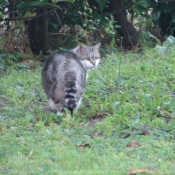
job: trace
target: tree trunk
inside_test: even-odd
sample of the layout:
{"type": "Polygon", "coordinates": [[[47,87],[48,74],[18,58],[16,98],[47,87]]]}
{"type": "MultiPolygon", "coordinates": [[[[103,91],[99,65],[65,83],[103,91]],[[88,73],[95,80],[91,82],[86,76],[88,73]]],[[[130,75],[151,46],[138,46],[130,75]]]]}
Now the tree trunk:
{"type": "Polygon", "coordinates": [[[28,28],[30,44],[31,49],[33,53],[38,54],[39,54],[41,50],[44,53],[42,54],[47,54],[47,52],[49,49],[48,31],[48,18],[47,7],[43,7],[42,9],[38,9],[37,11],[37,15],[43,14],[43,15],[33,19],[28,23],[28,28]]]}
{"type": "Polygon", "coordinates": [[[42,50],[44,55],[48,54],[49,46],[48,31],[48,16],[47,7],[44,7],[42,10],[43,16],[41,16],[41,21],[40,25],[41,29],[40,38],[41,44],[40,42],[41,46],[41,50],[42,50]]]}
{"type": "MultiPolygon", "coordinates": [[[[134,46],[138,43],[139,35],[138,33],[132,24],[133,23],[131,23],[127,20],[126,13],[127,15],[126,10],[127,9],[120,11],[119,12],[114,14],[114,17],[115,19],[121,27],[119,30],[120,35],[124,37],[124,43],[122,43],[126,46],[130,46],[130,47],[134,46]]],[[[115,10],[120,9],[123,7],[123,1],[121,0],[111,0],[110,7],[111,10],[115,10]]]]}
{"type": "Polygon", "coordinates": [[[52,49],[52,44],[50,41],[49,31],[50,32],[58,32],[61,27],[61,22],[64,18],[65,16],[65,12],[67,8],[67,3],[65,2],[61,2],[57,4],[62,8],[57,10],[57,9],[49,7],[50,8],[46,7],[38,8],[37,11],[37,15],[35,16],[39,16],[31,20],[27,23],[28,27],[28,34],[30,42],[30,47],[33,53],[38,55],[40,52],[41,50],[44,55],[47,55],[49,49],[52,49]],[[54,22],[54,26],[58,26],[56,28],[52,28],[54,27],[50,24],[54,22]],[[56,18],[55,16],[56,14],[56,18]]]}

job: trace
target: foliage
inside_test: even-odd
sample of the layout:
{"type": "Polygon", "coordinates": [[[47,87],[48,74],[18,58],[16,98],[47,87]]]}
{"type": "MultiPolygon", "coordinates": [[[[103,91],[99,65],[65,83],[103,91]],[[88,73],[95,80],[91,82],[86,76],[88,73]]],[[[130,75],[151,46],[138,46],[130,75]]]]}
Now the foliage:
{"type": "Polygon", "coordinates": [[[7,50],[0,50],[0,72],[2,73],[8,71],[10,69],[17,69],[21,67],[25,67],[26,66],[20,63],[20,62],[25,59],[28,58],[28,59],[30,58],[31,60],[31,56],[26,54],[23,54],[19,52],[14,53],[10,52],[7,50]]]}
{"type": "Polygon", "coordinates": [[[135,14],[137,17],[140,16],[142,17],[140,22],[138,22],[139,28],[141,28],[143,24],[144,25],[145,25],[147,30],[150,30],[152,26],[158,25],[162,31],[162,34],[165,35],[175,35],[175,17],[174,13],[175,9],[175,4],[173,1],[169,1],[163,0],[164,1],[159,0],[157,1],[151,0],[153,1],[147,0],[138,0],[140,1],[135,1],[133,9],[134,12],[135,10],[135,14]]]}
{"type": "MultiPolygon", "coordinates": [[[[30,52],[31,47],[31,43],[35,42],[31,39],[31,37],[30,28],[28,24],[33,20],[31,19],[37,19],[41,16],[43,16],[48,13],[50,14],[57,10],[61,8],[60,7],[57,3],[64,2],[70,3],[69,2],[73,3],[73,0],[64,0],[54,1],[44,0],[40,1],[28,0],[24,0],[20,1],[3,1],[0,10],[1,17],[0,15],[0,21],[5,21],[2,24],[0,34],[1,35],[3,36],[1,40],[0,39],[0,43],[4,48],[8,48],[11,51],[26,52],[30,52]],[[26,42],[21,43],[19,42],[17,43],[13,41],[15,40],[23,40],[24,37],[26,42]],[[45,13],[41,11],[45,8],[50,9],[45,13]],[[22,49],[20,48],[24,45],[27,45],[27,50],[26,48],[22,49]],[[17,49],[13,49],[16,47],[17,45],[17,49]],[[43,13],[39,13],[39,11],[41,12],[43,13]],[[30,44],[30,49],[29,47],[30,44]]],[[[34,28],[38,28],[38,26],[33,25],[34,28]]],[[[35,35],[35,38],[38,39],[37,36],[39,34],[35,35]]],[[[40,43],[42,43],[41,40],[40,43]]]]}
{"type": "MultiPolygon", "coordinates": [[[[39,40],[44,37],[37,38],[41,31],[38,29],[43,26],[36,21],[30,25],[33,26],[32,31],[36,30],[33,38],[29,40],[31,33],[29,31],[29,23],[34,19],[38,19],[41,21],[40,16],[41,18],[44,14],[41,9],[47,8],[49,15],[49,21],[47,34],[49,42],[49,46],[52,50],[64,47],[68,49],[74,47],[78,43],[83,42],[89,45],[99,42],[108,45],[111,47],[116,47],[116,44],[120,46],[122,42],[117,42],[120,37],[121,31],[118,33],[120,26],[111,12],[110,6],[111,2],[110,0],[105,0],[101,1],[97,0],[66,0],[62,1],[54,0],[51,1],[47,0],[38,1],[32,0],[11,1],[1,0],[0,17],[4,27],[3,32],[4,36],[0,39],[0,43],[17,38],[19,34],[23,34],[23,36],[27,35],[26,44],[29,48],[29,42],[30,40],[30,47],[34,39],[39,40]],[[64,15],[59,13],[61,10],[65,10],[64,15]],[[62,6],[61,2],[67,2],[66,5],[62,6]],[[10,24],[10,20],[16,21],[10,24]],[[33,25],[37,23],[38,26],[33,25]],[[78,25],[78,31],[76,30],[78,25]]],[[[133,1],[133,7],[132,4],[128,10],[128,16],[130,16],[131,20],[139,31],[152,31],[157,23],[164,34],[170,34],[174,35],[174,2],[159,1],[149,0],[140,0],[138,1],[133,1]]],[[[22,44],[14,42],[10,42],[3,46],[8,48],[13,51],[21,51],[19,47],[16,49],[10,47],[12,46],[21,45],[25,45],[24,41],[22,44]]],[[[125,8],[131,1],[124,1],[123,4],[125,8]]],[[[38,55],[40,52],[41,48],[38,48],[38,55]]],[[[39,43],[43,43],[41,40],[39,43]]]]}
{"type": "MultiPolygon", "coordinates": [[[[36,14],[36,10],[37,8],[41,8],[45,6],[49,7],[50,6],[54,7],[55,8],[61,8],[57,5],[56,4],[57,2],[64,1],[73,3],[75,1],[73,0],[54,0],[50,2],[49,0],[43,0],[39,1],[31,0],[25,0],[14,2],[16,1],[3,0],[5,1],[1,1],[1,6],[0,10],[1,16],[1,21],[13,21],[20,20],[18,21],[30,20],[33,18],[37,17],[36,14]]],[[[4,24],[7,25],[9,25],[9,23],[4,24]]]]}
{"type": "MultiPolygon", "coordinates": [[[[69,10],[64,21],[64,24],[74,27],[74,26],[79,25],[83,29],[82,33],[78,33],[78,35],[81,42],[82,38],[87,44],[91,44],[97,42],[109,43],[113,47],[115,43],[115,37],[116,33],[115,30],[121,26],[117,23],[112,15],[110,16],[106,16],[102,13],[103,9],[104,11],[105,3],[109,4],[109,1],[95,1],[77,0],[75,3],[70,5],[69,10]],[[99,3],[99,11],[97,7],[97,3],[99,3]],[[73,11],[70,10],[73,9],[77,9],[73,11]]],[[[77,37],[77,32],[76,35],[77,37]]]]}

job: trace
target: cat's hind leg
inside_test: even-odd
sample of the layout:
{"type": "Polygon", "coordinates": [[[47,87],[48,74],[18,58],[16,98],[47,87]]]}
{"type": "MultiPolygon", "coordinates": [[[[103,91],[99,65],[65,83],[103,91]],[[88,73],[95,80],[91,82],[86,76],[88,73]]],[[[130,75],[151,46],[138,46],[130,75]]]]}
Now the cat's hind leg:
{"type": "Polygon", "coordinates": [[[61,94],[63,94],[62,92],[58,87],[57,81],[53,81],[52,86],[50,89],[49,98],[49,105],[51,109],[56,111],[58,112],[62,112],[64,108],[65,104],[65,101],[62,99],[65,99],[61,96],[64,96],[61,94]]]}
{"type": "Polygon", "coordinates": [[[57,99],[51,99],[50,97],[49,101],[49,105],[51,109],[56,111],[59,112],[63,112],[64,108],[64,106],[62,102],[61,102],[57,99]]]}

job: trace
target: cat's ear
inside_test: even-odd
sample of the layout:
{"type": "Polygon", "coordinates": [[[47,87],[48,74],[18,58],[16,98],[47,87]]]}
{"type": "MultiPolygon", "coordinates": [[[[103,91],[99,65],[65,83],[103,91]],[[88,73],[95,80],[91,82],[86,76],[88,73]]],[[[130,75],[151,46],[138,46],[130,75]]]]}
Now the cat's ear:
{"type": "Polygon", "coordinates": [[[86,44],[85,46],[82,42],[78,47],[77,52],[81,53],[85,51],[86,51],[86,44]]]}
{"type": "Polygon", "coordinates": [[[94,46],[95,51],[96,50],[99,50],[101,44],[99,42],[98,44],[94,46]]]}

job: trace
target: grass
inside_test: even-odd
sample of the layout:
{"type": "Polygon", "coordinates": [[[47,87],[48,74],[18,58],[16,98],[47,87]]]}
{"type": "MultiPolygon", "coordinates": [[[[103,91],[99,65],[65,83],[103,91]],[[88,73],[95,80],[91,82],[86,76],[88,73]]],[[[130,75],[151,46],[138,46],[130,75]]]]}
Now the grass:
{"type": "Polygon", "coordinates": [[[25,65],[16,63],[1,74],[0,81],[0,165],[1,174],[57,174],[74,175],[72,174],[101,175],[105,174],[114,175],[122,175],[129,174],[130,169],[139,170],[145,170],[145,174],[166,175],[173,175],[175,171],[175,108],[175,100],[174,96],[175,88],[175,53],[174,48],[170,48],[166,55],[161,55],[153,49],[147,49],[142,53],[131,53],[125,54],[117,53],[113,53],[102,59],[100,66],[97,69],[90,72],[86,90],[81,107],[76,115],[71,117],[69,111],[63,116],[47,110],[47,100],[45,95],[41,86],[41,68],[39,64],[35,62],[25,65]],[[132,144],[134,140],[138,145],[132,144]]]}

